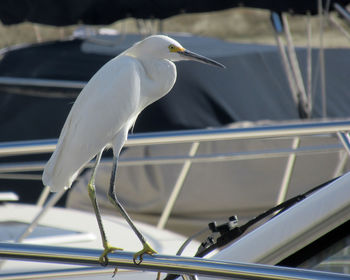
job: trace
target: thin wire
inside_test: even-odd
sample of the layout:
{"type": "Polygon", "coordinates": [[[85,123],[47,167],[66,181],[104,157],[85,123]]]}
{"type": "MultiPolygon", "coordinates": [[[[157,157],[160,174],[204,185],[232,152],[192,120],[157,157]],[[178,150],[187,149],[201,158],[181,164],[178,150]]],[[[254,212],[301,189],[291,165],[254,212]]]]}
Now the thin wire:
{"type": "Polygon", "coordinates": [[[192,235],[188,238],[186,240],[179,249],[176,254],[176,255],[180,256],[188,245],[189,245],[190,242],[199,236],[207,232],[209,232],[209,229],[210,228],[206,227],[192,235]]]}

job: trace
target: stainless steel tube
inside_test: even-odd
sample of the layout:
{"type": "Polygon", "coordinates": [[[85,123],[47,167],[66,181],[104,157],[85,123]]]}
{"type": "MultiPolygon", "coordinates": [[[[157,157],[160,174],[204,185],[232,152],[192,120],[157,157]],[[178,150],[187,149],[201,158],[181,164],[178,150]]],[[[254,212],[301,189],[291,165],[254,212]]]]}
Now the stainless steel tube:
{"type": "MultiPolygon", "coordinates": [[[[254,264],[232,263],[205,259],[162,255],[145,256],[143,262],[139,265],[134,265],[132,252],[117,252],[109,254],[109,262],[108,266],[146,271],[157,271],[180,274],[192,274],[206,276],[225,277],[243,279],[282,279],[286,280],[307,279],[313,279],[317,280],[328,279],[350,279],[350,275],[338,274],[308,270],[254,264]]],[[[44,246],[24,244],[4,243],[0,243],[0,258],[27,260],[86,265],[99,266],[98,259],[102,251],[100,250],[62,247],[44,246]]]]}
{"type": "MultiPolygon", "coordinates": [[[[303,122],[278,125],[267,125],[250,127],[236,128],[201,129],[195,130],[175,131],[167,132],[130,134],[125,146],[151,145],[160,144],[181,143],[199,141],[211,141],[237,139],[249,139],[275,137],[284,137],[308,135],[321,134],[329,134],[336,133],[340,131],[350,131],[350,120],[338,120],[334,121],[323,121],[303,122]]],[[[22,155],[36,153],[51,153],[55,148],[57,141],[56,139],[50,139],[46,140],[28,141],[0,143],[0,156],[22,155]]]]}

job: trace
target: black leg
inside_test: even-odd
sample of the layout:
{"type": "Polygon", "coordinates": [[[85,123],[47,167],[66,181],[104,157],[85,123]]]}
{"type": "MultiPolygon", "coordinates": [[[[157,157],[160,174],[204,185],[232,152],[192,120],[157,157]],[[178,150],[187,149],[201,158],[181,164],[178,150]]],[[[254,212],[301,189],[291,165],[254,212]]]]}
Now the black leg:
{"type": "Polygon", "coordinates": [[[139,252],[137,252],[134,256],[134,261],[135,263],[135,259],[140,258],[141,263],[142,259],[143,254],[152,254],[156,253],[156,251],[150,247],[150,246],[146,241],[143,235],[142,234],[136,227],[129,216],[124,208],[119,201],[117,197],[115,189],[116,181],[116,174],[118,162],[118,157],[114,157],[113,160],[113,164],[110,182],[110,186],[108,194],[109,199],[111,202],[119,211],[128,223],[137,236],[141,242],[144,248],[139,252]]]}

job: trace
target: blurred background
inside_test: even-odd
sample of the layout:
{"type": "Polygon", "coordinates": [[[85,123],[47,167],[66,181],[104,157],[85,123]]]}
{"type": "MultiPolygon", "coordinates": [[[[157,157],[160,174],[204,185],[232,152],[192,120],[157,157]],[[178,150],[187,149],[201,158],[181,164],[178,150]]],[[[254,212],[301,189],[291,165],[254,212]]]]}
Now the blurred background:
{"type": "MultiPolygon", "coordinates": [[[[239,7],[218,11],[199,13],[182,14],[169,17],[162,20],[138,20],[134,18],[121,19],[111,25],[89,26],[92,28],[109,28],[128,33],[140,33],[159,32],[159,26],[161,26],[161,30],[166,33],[173,32],[186,32],[196,35],[214,37],[229,41],[251,43],[275,44],[274,30],[273,30],[270,19],[271,12],[269,10],[252,8],[241,8],[239,7]]],[[[7,26],[0,22],[0,47],[7,47],[15,44],[28,43],[66,38],[68,36],[72,35],[73,31],[80,27],[79,25],[74,25],[62,27],[56,27],[47,25],[28,23],[23,23],[7,26]]],[[[307,15],[301,15],[289,14],[290,27],[293,37],[295,45],[304,47],[307,43],[307,15]]],[[[349,39],[334,25],[333,21],[326,20],[324,27],[324,45],[327,47],[348,47],[350,43],[349,39]]],[[[313,31],[312,42],[313,46],[319,46],[319,39],[320,19],[316,16],[312,16],[310,19],[313,31]]],[[[329,15],[343,28],[349,32],[349,25],[343,20],[341,20],[336,12],[332,11],[329,15]]]]}

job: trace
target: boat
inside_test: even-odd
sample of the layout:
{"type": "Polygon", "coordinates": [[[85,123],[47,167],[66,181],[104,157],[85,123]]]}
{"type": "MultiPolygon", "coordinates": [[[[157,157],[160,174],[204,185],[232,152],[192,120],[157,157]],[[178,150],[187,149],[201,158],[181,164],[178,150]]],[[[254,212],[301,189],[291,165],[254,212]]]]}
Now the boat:
{"type": "MultiPolygon", "coordinates": [[[[113,216],[104,216],[109,231],[121,233],[110,237],[112,242],[121,242],[128,251],[111,253],[109,268],[101,268],[97,260],[101,250],[94,214],[65,208],[52,208],[43,218],[37,231],[22,244],[9,242],[9,238],[17,235],[41,208],[40,206],[11,204],[5,204],[0,207],[1,219],[0,226],[8,230],[1,230],[2,239],[0,245],[0,256],[15,260],[15,262],[6,260],[0,279],[46,279],[53,276],[59,279],[85,279],[91,277],[95,279],[102,279],[113,274],[115,264],[119,267],[117,278],[141,277],[155,279],[157,271],[174,274],[196,274],[209,277],[220,276],[245,277],[251,279],[277,279],[346,279],[350,278],[346,273],[348,266],[347,236],[349,225],[349,211],[350,203],[348,198],[349,173],[288,200],[246,223],[231,218],[229,222],[222,224],[211,223],[202,243],[193,242],[186,254],[201,256],[202,252],[212,253],[204,259],[174,256],[185,238],[149,225],[141,225],[141,230],[145,232],[150,241],[162,254],[151,256],[145,256],[141,265],[135,265],[132,261],[132,255],[129,251],[135,251],[138,244],[125,222],[113,216]],[[22,263],[29,259],[37,263],[22,263]],[[54,262],[58,263],[45,265],[41,262],[54,262]],[[329,272],[318,272],[313,270],[324,270],[329,272]],[[299,267],[295,271],[289,267],[299,267]]],[[[130,138],[128,145],[135,145],[141,142],[157,143],[161,140],[167,143],[191,141],[195,132],[197,141],[207,141],[220,135],[223,139],[251,137],[278,137],[294,135],[299,136],[332,133],[339,133],[339,139],[349,153],[349,137],[340,132],[350,129],[349,121],[332,122],[292,125],[288,127],[271,126],[216,131],[186,131],[179,135],[160,134],[136,135],[130,138]]],[[[28,152],[33,148],[33,143],[20,149],[22,153],[28,152]]],[[[291,149],[290,154],[297,154],[306,150],[291,149]]],[[[7,146],[6,152],[11,153],[11,147],[7,146]]],[[[224,160],[222,155],[218,155],[218,160],[224,160]]],[[[196,161],[196,156],[190,160],[196,161]]]]}
{"type": "MultiPolygon", "coordinates": [[[[97,260],[101,250],[95,219],[85,196],[85,182],[90,170],[84,172],[74,187],[58,204],[69,207],[49,209],[39,222],[40,226],[21,243],[12,243],[46,203],[47,189],[41,192],[40,175],[47,157],[54,149],[56,142],[55,138],[70,108],[66,103],[72,101],[94,71],[108,59],[119,53],[143,35],[115,35],[95,34],[85,38],[73,38],[57,42],[49,42],[3,50],[0,65],[0,90],[7,92],[1,96],[15,107],[5,107],[14,123],[6,123],[2,128],[0,151],[2,158],[0,169],[1,185],[9,184],[9,190],[30,189],[30,193],[19,191],[20,203],[0,205],[1,233],[6,233],[0,244],[0,256],[6,259],[0,272],[0,279],[44,279],[52,277],[67,279],[106,278],[114,274],[116,265],[119,269],[116,278],[156,278],[156,273],[180,274],[185,278],[208,277],[230,277],[256,279],[349,279],[347,262],[346,237],[348,226],[348,157],[350,152],[347,85],[348,78],[340,74],[348,65],[349,54],[347,49],[322,50],[313,48],[311,55],[314,59],[323,51],[329,68],[326,83],[332,91],[332,96],[314,98],[311,111],[304,99],[297,95],[285,73],[289,70],[279,63],[279,47],[229,43],[214,39],[178,34],[173,37],[192,49],[223,62],[232,72],[216,74],[209,69],[185,64],[179,65],[180,81],[168,98],[157,103],[142,115],[121,156],[119,181],[122,199],[133,216],[150,224],[140,226],[160,255],[146,256],[139,266],[132,262],[132,251],[137,250],[134,239],[123,222],[103,203],[104,217],[113,234],[120,232],[122,236],[109,234],[113,245],[124,247],[126,252],[112,252],[107,269],[101,267],[97,260]],[[38,69],[29,60],[27,72],[16,66],[21,55],[28,58],[28,53],[34,55],[28,59],[42,59],[38,69]],[[188,236],[194,234],[195,238],[186,257],[174,256],[188,236]],[[82,71],[81,63],[76,69],[68,63],[88,58],[94,61],[82,71]],[[340,255],[332,256],[334,250],[320,250],[340,244],[344,249],[340,255]],[[256,227],[243,236],[238,233],[251,223],[256,227]],[[36,103],[27,107],[30,114],[23,117],[20,108],[29,103],[36,103]],[[220,91],[210,85],[209,78],[227,89],[220,91]],[[46,123],[36,122],[43,116],[38,107],[45,109],[46,123]],[[263,217],[268,222],[256,225],[254,217],[263,217]],[[28,133],[22,133],[34,123],[39,124],[38,130],[29,129],[28,133]],[[202,44],[213,46],[207,53],[201,51],[202,44]],[[197,256],[217,248],[204,259],[197,256]],[[320,272],[303,268],[322,269],[333,272],[320,272]],[[45,49],[52,56],[52,60],[45,58],[45,49]],[[184,103],[193,105],[184,113],[184,103]],[[19,259],[37,261],[22,264],[19,259]],[[173,102],[178,102],[180,110],[174,109],[173,102]],[[168,121],[155,124],[154,118],[168,121]],[[229,106],[230,102],[240,105],[233,109],[229,106]],[[205,104],[194,111],[194,106],[199,103],[205,104]],[[315,192],[307,191],[322,184],[315,192]],[[134,194],[144,194],[141,201],[134,194]],[[255,109],[247,111],[242,104],[255,109]],[[165,227],[181,234],[165,231],[165,227]],[[239,94],[226,95],[233,90],[239,94]],[[269,73],[273,66],[278,71],[269,73]],[[174,119],[166,117],[169,111],[174,119]],[[269,215],[258,214],[268,210],[269,215]],[[24,130],[16,126],[24,124],[24,130]],[[204,237],[193,233],[199,231],[204,237]],[[60,70],[53,74],[52,69],[60,70]],[[134,271],[153,271],[148,273],[134,271]]],[[[97,198],[103,202],[105,173],[109,171],[110,161],[107,156],[102,164],[98,188],[102,195],[97,198]]],[[[307,48],[295,48],[295,54],[300,58],[311,57],[307,48]]],[[[47,203],[56,202],[61,194],[50,196],[47,203]]]]}
{"type": "MultiPolygon", "coordinates": [[[[288,258],[293,259],[294,254],[298,251],[314,242],[320,238],[321,233],[325,234],[338,228],[346,229],[347,209],[349,202],[346,192],[348,188],[346,183],[350,178],[347,174],[334,181],[326,184],[316,192],[307,194],[305,199],[296,199],[293,207],[285,207],[290,209],[288,209],[249,233],[238,240],[230,240],[227,248],[217,253],[210,257],[216,258],[227,261],[240,262],[262,263],[270,265],[275,265],[281,263],[288,258]],[[276,237],[263,242],[262,241],[272,234],[265,230],[267,227],[272,233],[277,227],[275,223],[286,216],[290,217],[286,220],[283,220],[279,226],[282,230],[275,233],[276,237]],[[253,244],[253,241],[264,245],[269,243],[271,251],[267,252],[266,246],[255,246],[249,247],[249,244],[253,244]],[[291,230],[283,231],[287,224],[291,224],[294,231],[291,230]],[[236,254],[234,250],[242,250],[247,253],[236,254]],[[301,245],[288,247],[288,244],[293,244],[299,242],[301,245]],[[321,212],[319,207],[315,207],[315,204],[323,205],[321,212]],[[277,255],[280,257],[274,259],[271,257],[277,255]],[[258,257],[255,259],[249,259],[253,256],[258,257]],[[318,229],[313,231],[309,227],[318,229]],[[302,220],[299,215],[304,215],[302,220]],[[246,246],[244,251],[241,246],[246,246]],[[294,220],[292,224],[289,219],[294,220]],[[325,223],[326,219],[330,223],[325,223]],[[296,204],[299,200],[303,201],[296,204]],[[266,236],[262,240],[262,236],[266,236]],[[295,241],[291,240],[295,237],[295,241]],[[271,249],[275,247],[275,251],[271,249]]],[[[275,157],[290,155],[296,155],[319,152],[319,148],[320,150],[327,153],[332,150],[332,146],[318,146],[316,135],[320,135],[321,139],[325,139],[327,134],[333,135],[337,135],[339,143],[336,149],[343,149],[348,157],[350,144],[349,137],[344,131],[350,131],[350,122],[346,120],[328,122],[315,122],[299,124],[260,126],[229,129],[204,130],[163,133],[133,134],[128,141],[127,146],[148,145],[162,143],[173,144],[177,142],[185,143],[188,142],[204,142],[221,139],[223,141],[231,140],[264,138],[279,139],[283,137],[308,137],[312,136],[312,143],[317,146],[306,146],[294,148],[287,150],[283,149],[260,151],[256,152],[221,154],[214,154],[208,155],[208,158],[201,156],[173,157],[172,160],[184,162],[209,161],[213,161],[214,165],[218,161],[225,161],[245,157],[251,158],[253,156],[257,157],[269,155],[275,157]]],[[[48,231],[48,235],[53,234],[53,237],[45,236],[41,242],[39,237],[37,242],[42,243],[60,245],[74,247],[79,247],[78,260],[79,264],[85,263],[81,259],[87,258],[82,255],[86,251],[79,251],[80,248],[95,248],[94,255],[102,249],[97,250],[99,244],[96,232],[97,229],[93,214],[70,209],[51,209],[43,218],[39,232],[44,231],[46,226],[52,226],[55,228],[48,231]],[[91,234],[86,233],[94,229],[95,240],[91,240],[91,234]],[[56,227],[62,227],[63,230],[55,230],[56,227]],[[67,219],[67,215],[73,219],[67,219]],[[62,219],[67,221],[62,223],[62,219]],[[86,226],[89,230],[85,230],[86,226]],[[75,221],[75,216],[78,221],[75,221]]],[[[92,269],[87,272],[83,269],[76,268],[72,269],[52,267],[46,268],[40,262],[39,267],[44,268],[44,272],[35,270],[35,266],[29,265],[29,271],[18,272],[18,263],[15,264],[15,272],[9,268],[9,271],[5,271],[4,278],[9,277],[30,277],[35,278],[43,276],[44,278],[50,275],[64,275],[65,279],[69,275],[81,276],[81,274],[90,273],[93,277],[97,277],[95,273],[114,273],[110,270],[101,272],[99,267],[98,272],[92,269]]],[[[29,223],[31,216],[24,219],[22,210],[14,211],[15,208],[22,209],[26,213],[37,213],[42,207],[30,205],[18,208],[18,204],[13,205],[4,205],[0,210],[6,226],[10,224],[10,233],[17,224],[17,230],[23,230],[23,223],[29,223]]],[[[13,155],[17,153],[23,154],[37,152],[46,152],[54,147],[54,143],[49,141],[37,143],[29,142],[31,143],[13,143],[14,145],[9,145],[0,147],[1,154],[13,155]]],[[[55,256],[62,250],[69,250],[63,247],[53,247],[48,246],[41,248],[31,245],[32,247],[25,247],[25,243],[15,255],[16,260],[20,255],[25,258],[43,254],[42,260],[52,254],[55,256]],[[52,253],[44,252],[39,250],[48,250],[52,253]],[[27,253],[33,249],[36,253],[27,253]]],[[[172,255],[176,251],[174,247],[180,248],[179,241],[183,241],[186,239],[173,234],[167,235],[160,230],[158,237],[157,231],[157,227],[150,226],[146,226],[141,229],[156,236],[156,240],[160,240],[165,239],[164,248],[172,250],[172,255]],[[175,246],[168,245],[167,241],[174,244],[175,246]]],[[[209,240],[220,240],[220,236],[217,238],[218,231],[209,234],[207,239],[200,246],[207,244],[204,248],[211,246],[209,240]]],[[[0,246],[0,252],[13,259],[14,255],[5,252],[15,247],[8,247],[10,243],[2,243],[0,246]]],[[[239,223],[233,221],[228,229],[234,229],[244,225],[244,220],[240,220],[240,215],[238,218],[239,223]]],[[[133,251],[136,249],[132,235],[126,234],[127,238],[133,240],[127,240],[125,244],[131,242],[132,246],[126,249],[133,251]]],[[[131,264],[120,260],[112,263],[130,268],[131,264]]],[[[164,269],[157,267],[160,271],[171,272],[178,272],[178,270],[164,269]]],[[[168,161],[172,159],[156,157],[155,159],[158,163],[162,160],[168,161]]],[[[115,217],[110,218],[110,214],[106,219],[107,223],[114,221],[115,217]]],[[[166,259],[171,258],[169,255],[160,255],[159,259],[166,259]]],[[[276,208],[270,211],[270,215],[281,210],[276,208]]],[[[64,259],[59,260],[65,263],[69,261],[66,254],[64,259]]],[[[124,232],[125,228],[122,230],[117,228],[112,232],[124,232]]],[[[159,245],[152,237],[151,242],[156,242],[155,247],[159,249],[159,245]]],[[[142,159],[143,162],[152,162],[152,159],[142,159]]],[[[32,241],[28,238],[28,242],[34,242],[36,238],[34,234],[32,241]]],[[[155,269],[152,265],[151,268],[146,268],[146,270],[153,270],[155,269]]],[[[231,267],[231,272],[240,273],[235,270],[231,267]]],[[[117,276],[123,278],[124,272],[117,276]]],[[[198,242],[194,242],[194,247],[198,246],[198,242]]],[[[208,275],[200,271],[199,275],[208,275]]],[[[155,275],[151,273],[150,277],[154,279],[155,275]]],[[[164,217],[168,217],[170,213],[166,213],[164,217]]],[[[92,265],[91,257],[88,265],[92,265]]],[[[125,159],[120,162],[129,162],[125,159]]],[[[211,226],[211,229],[220,228],[211,226]]],[[[138,267],[132,267],[135,269],[142,269],[138,267]]],[[[117,235],[115,240],[120,240],[117,235]]],[[[145,262],[149,259],[145,256],[145,262]]],[[[196,250],[191,251],[192,255],[196,250]]],[[[158,229],[163,227],[158,225],[158,229]]],[[[316,277],[321,277],[318,273],[316,277]]],[[[15,243],[13,246],[20,245],[15,243]]],[[[130,258],[133,255],[129,253],[130,258]]],[[[152,263],[152,259],[148,260],[152,263]]],[[[132,159],[137,162],[137,159],[132,159]]],[[[124,227],[127,227],[124,222],[124,227]]]]}

